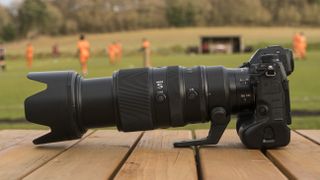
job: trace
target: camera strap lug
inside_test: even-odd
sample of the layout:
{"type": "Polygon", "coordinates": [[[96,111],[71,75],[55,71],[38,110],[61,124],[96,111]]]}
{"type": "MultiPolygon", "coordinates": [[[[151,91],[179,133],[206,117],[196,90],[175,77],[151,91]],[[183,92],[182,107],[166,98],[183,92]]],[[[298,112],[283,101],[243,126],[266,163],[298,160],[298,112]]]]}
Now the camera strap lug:
{"type": "Polygon", "coordinates": [[[228,124],[230,121],[230,115],[227,115],[225,108],[221,107],[215,107],[211,112],[211,123],[208,135],[206,138],[203,138],[194,140],[177,142],[174,143],[174,147],[186,147],[204,145],[217,144],[219,141],[228,124]]]}

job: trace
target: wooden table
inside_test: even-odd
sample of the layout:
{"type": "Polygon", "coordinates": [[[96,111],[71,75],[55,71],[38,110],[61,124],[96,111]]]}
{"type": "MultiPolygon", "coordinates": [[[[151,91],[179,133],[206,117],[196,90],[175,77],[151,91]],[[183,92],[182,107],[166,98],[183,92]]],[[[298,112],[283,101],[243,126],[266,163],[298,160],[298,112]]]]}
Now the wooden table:
{"type": "MultiPolygon", "coordinates": [[[[104,179],[169,179],[234,179],[266,179],[270,180],[281,179],[320,179],[320,130],[304,130],[292,131],[292,142],[286,147],[262,152],[258,150],[245,149],[234,130],[227,130],[218,145],[196,148],[173,148],[172,142],[193,138],[192,132],[187,130],[161,130],[131,133],[121,133],[114,130],[102,130],[90,131],[80,140],[37,146],[31,143],[32,139],[46,132],[43,131],[27,130],[1,130],[0,135],[0,180],[19,179],[71,179],[76,180],[83,179],[87,180],[104,179]]],[[[194,138],[200,138],[206,136],[208,130],[195,130],[194,138]]]]}

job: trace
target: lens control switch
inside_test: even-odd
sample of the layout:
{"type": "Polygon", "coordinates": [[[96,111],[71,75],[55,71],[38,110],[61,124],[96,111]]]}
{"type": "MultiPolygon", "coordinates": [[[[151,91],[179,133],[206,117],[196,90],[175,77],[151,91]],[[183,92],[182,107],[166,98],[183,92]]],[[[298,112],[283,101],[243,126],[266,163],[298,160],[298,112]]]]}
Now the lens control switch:
{"type": "Polygon", "coordinates": [[[188,92],[187,96],[189,100],[193,100],[196,99],[199,94],[198,93],[195,89],[192,88],[188,90],[188,92]]]}
{"type": "Polygon", "coordinates": [[[159,103],[161,103],[165,101],[166,99],[166,98],[165,94],[160,93],[162,94],[157,94],[156,97],[156,101],[159,103]]]}

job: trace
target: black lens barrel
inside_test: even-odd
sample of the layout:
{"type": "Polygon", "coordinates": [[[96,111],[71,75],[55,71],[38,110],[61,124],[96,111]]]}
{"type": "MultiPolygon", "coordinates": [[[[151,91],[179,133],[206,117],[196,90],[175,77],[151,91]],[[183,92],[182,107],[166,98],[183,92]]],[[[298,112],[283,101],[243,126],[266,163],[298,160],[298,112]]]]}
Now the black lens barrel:
{"type": "Polygon", "coordinates": [[[210,111],[216,107],[224,107],[228,114],[239,112],[241,110],[252,107],[254,103],[254,95],[249,82],[248,68],[228,69],[220,66],[210,67],[198,66],[189,68],[177,66],[172,67],[150,68],[143,68],[120,70],[114,74],[112,78],[104,78],[84,79],[74,72],[31,73],[28,78],[43,82],[48,84],[48,89],[28,98],[25,102],[26,119],[30,121],[51,127],[52,132],[38,143],[51,142],[79,138],[89,128],[112,126],[117,126],[120,131],[132,131],[149,130],[157,128],[176,127],[183,126],[190,123],[196,123],[209,121],[210,117],[210,111]]]}
{"type": "Polygon", "coordinates": [[[113,86],[113,82],[112,78],[105,78],[83,79],[77,82],[80,84],[75,85],[79,91],[77,97],[79,106],[78,109],[80,121],[82,125],[86,128],[91,128],[108,126],[112,126],[116,125],[115,107],[113,103],[114,101],[113,86]]]}

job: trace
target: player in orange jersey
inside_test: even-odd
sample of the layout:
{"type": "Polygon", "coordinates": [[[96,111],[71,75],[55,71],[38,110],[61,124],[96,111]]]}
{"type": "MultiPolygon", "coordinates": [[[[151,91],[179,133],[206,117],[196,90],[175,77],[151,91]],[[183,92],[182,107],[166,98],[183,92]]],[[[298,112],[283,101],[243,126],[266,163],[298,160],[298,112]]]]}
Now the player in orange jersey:
{"type": "Polygon", "coordinates": [[[119,63],[121,62],[122,56],[122,44],[118,41],[116,42],[114,42],[115,54],[116,62],[119,63]]]}
{"type": "Polygon", "coordinates": [[[115,61],[116,57],[116,53],[117,49],[116,51],[115,43],[110,44],[108,45],[106,50],[108,55],[109,61],[110,64],[113,65],[117,62],[115,61]]]}
{"type": "Polygon", "coordinates": [[[293,38],[293,46],[294,54],[297,60],[298,59],[305,59],[306,57],[306,52],[307,44],[306,37],[305,37],[303,32],[299,33],[296,33],[293,38]]]}
{"type": "Polygon", "coordinates": [[[300,54],[302,60],[305,60],[306,58],[307,42],[306,38],[303,32],[301,32],[300,35],[300,43],[298,45],[298,50],[300,54]]]}
{"type": "Polygon", "coordinates": [[[293,37],[292,44],[295,57],[296,58],[298,59],[301,58],[300,56],[299,49],[298,51],[299,44],[301,40],[300,38],[300,34],[299,33],[295,33],[293,37]]]}
{"type": "Polygon", "coordinates": [[[151,43],[145,38],[144,37],[142,41],[142,45],[141,49],[143,52],[143,63],[144,67],[151,67],[150,52],[151,54],[151,43]]]}
{"type": "Polygon", "coordinates": [[[31,68],[33,63],[34,49],[31,43],[28,43],[26,49],[26,53],[25,55],[28,69],[29,68],[31,68]]]}
{"type": "Polygon", "coordinates": [[[82,73],[84,76],[88,74],[88,67],[87,63],[89,59],[90,53],[90,45],[88,41],[86,40],[84,35],[82,34],[81,34],[78,42],[77,45],[78,52],[80,64],[81,64],[82,73]]]}

